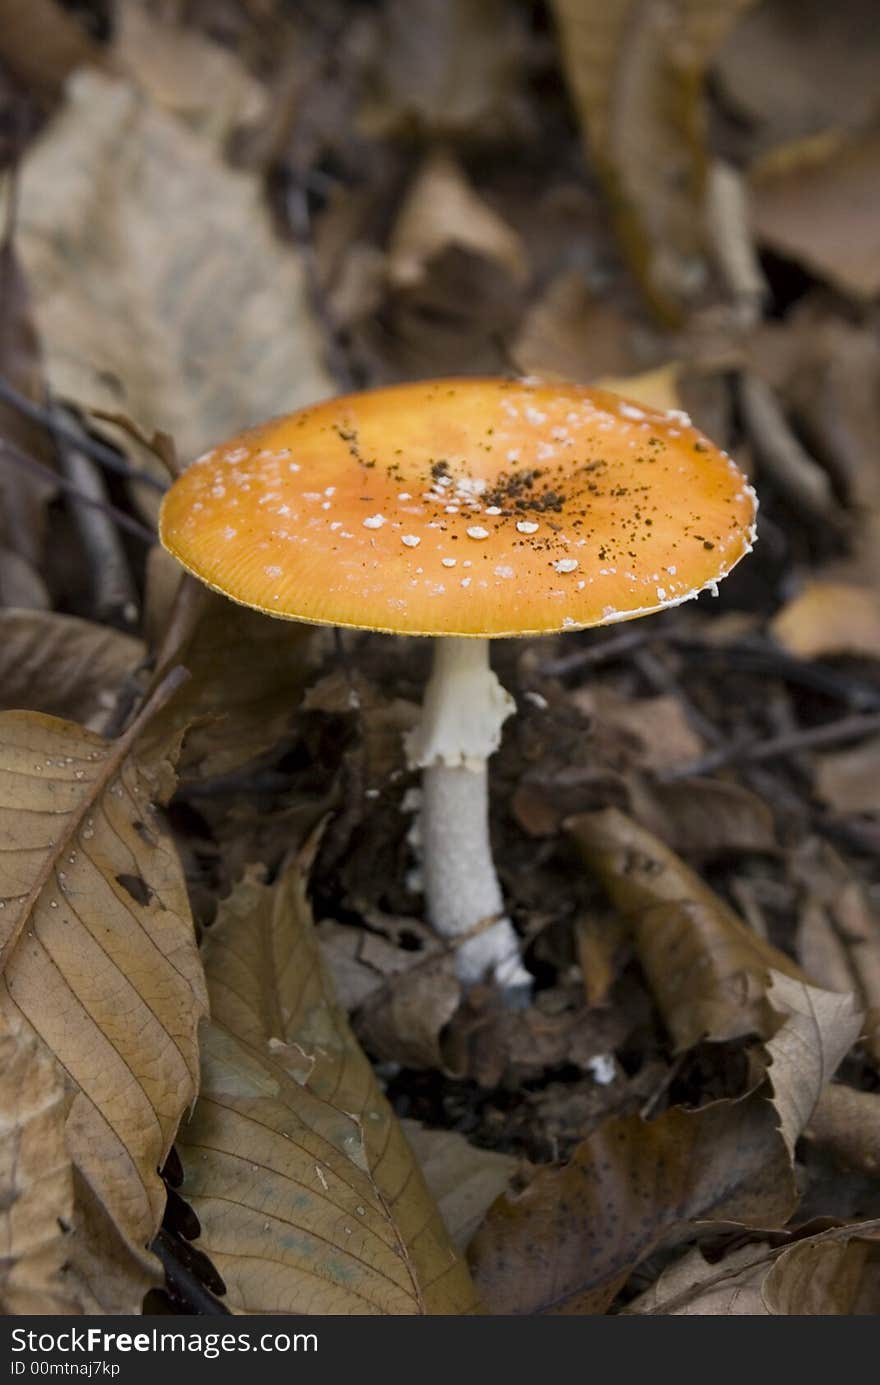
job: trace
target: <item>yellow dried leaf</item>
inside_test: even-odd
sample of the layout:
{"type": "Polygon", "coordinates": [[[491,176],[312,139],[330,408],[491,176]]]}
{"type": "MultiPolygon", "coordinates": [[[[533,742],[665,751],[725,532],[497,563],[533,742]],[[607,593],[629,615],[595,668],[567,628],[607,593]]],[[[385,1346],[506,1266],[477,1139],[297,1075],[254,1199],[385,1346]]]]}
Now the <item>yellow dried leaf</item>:
{"type": "Polygon", "coordinates": [[[0,1238],[4,1250],[0,1264],[0,1311],[5,1316],[44,1313],[78,1313],[79,1306],[64,1275],[74,1203],[73,1172],[64,1139],[65,1097],[63,1078],[56,1064],[31,1035],[8,1027],[0,1038],[0,1109],[3,1118],[0,1133],[0,1238]]]}
{"type": "Polygon", "coordinates": [[[868,588],[816,579],[807,584],[801,593],[788,603],[770,623],[771,633],[787,651],[805,659],[844,654],[880,658],[880,593],[868,588]]]}
{"type": "Polygon", "coordinates": [[[321,964],[300,867],[294,864],[273,888],[248,876],[226,902],[207,946],[206,967],[214,1023],[204,1034],[202,1094],[178,1141],[186,1174],[182,1190],[202,1223],[199,1246],[212,1258],[227,1286],[228,1305],[240,1313],[376,1314],[463,1313],[476,1310],[475,1294],[465,1265],[451,1243],[406,1140],[334,998],[321,964]]]}
{"type": "Polygon", "coordinates": [[[78,726],[36,713],[7,712],[0,715],[0,891],[0,1017],[22,1020],[59,1062],[68,1084],[67,1143],[73,1162],[98,1203],[128,1241],[143,1248],[157,1231],[166,1198],[157,1170],[167,1155],[181,1115],[195,1095],[198,1065],[196,1029],[205,1007],[204,985],[180,863],[153,803],[171,792],[170,767],[140,764],[131,751],[142,725],[138,721],[120,741],[108,742],[78,726]]]}
{"type": "Polygon", "coordinates": [[[615,906],[629,920],[638,952],[659,1008],[679,1050],[705,1039],[724,1040],[754,1032],[769,1036],[777,1026],[767,997],[771,968],[801,982],[804,978],[796,964],[753,932],[724,902],[662,842],[616,808],[572,818],[569,828],[588,866],[597,874],[615,906]]]}
{"type": "Polygon", "coordinates": [[[587,144],[608,192],[622,243],[654,307],[664,316],[676,320],[705,280],[703,199],[706,164],[703,82],[712,55],[752,0],[553,0],[552,8],[559,29],[565,73],[587,144]]]}

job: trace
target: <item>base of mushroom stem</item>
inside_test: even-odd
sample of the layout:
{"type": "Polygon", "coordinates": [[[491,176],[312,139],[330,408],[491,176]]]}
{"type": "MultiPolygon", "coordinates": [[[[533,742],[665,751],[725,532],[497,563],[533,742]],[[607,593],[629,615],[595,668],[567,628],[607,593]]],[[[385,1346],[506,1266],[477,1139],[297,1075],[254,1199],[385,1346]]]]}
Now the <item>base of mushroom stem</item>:
{"type": "Polygon", "coordinates": [[[489,838],[487,768],[484,762],[478,769],[432,765],[423,771],[420,829],[426,901],[429,922],[449,943],[476,929],[484,919],[497,918],[497,922],[478,931],[454,949],[454,966],[459,979],[467,986],[490,980],[498,985],[508,1006],[527,1004],[533,980],[521,961],[519,940],[509,919],[504,916],[503,898],[492,860],[489,838]]]}

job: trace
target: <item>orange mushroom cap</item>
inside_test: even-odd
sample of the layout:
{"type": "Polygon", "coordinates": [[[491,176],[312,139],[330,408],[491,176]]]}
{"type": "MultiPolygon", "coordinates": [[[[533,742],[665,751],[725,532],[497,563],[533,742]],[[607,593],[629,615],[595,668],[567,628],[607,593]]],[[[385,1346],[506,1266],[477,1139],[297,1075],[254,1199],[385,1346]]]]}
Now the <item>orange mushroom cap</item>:
{"type": "Polygon", "coordinates": [[[646,409],[603,390],[531,380],[451,379],[400,385],[333,399],[256,427],[199,458],[174,484],[164,499],[160,520],[161,541],[183,566],[214,589],[249,607],[301,621],[411,634],[494,637],[546,633],[630,619],[685,601],[721,579],[752,548],[756,495],[732,461],[690,425],[686,415],[646,409]]]}

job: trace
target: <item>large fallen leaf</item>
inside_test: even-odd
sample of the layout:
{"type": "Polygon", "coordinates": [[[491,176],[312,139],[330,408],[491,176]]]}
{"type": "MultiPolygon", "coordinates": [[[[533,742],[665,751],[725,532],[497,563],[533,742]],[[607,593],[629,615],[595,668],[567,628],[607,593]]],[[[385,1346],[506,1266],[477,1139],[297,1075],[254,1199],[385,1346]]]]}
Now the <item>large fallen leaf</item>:
{"type": "Polygon", "coordinates": [[[74,1206],[73,1171],[65,1143],[65,1098],[63,1078],[58,1066],[30,1035],[10,1028],[0,1037],[0,1242],[3,1248],[0,1264],[0,1311],[4,1316],[51,1312],[62,1314],[78,1312],[78,1306],[63,1278],[74,1206]]]}
{"type": "Polygon", "coordinates": [[[703,84],[710,59],[738,18],[754,0],[671,0],[553,0],[552,8],[559,29],[565,73],[589,149],[608,191],[620,239],[654,306],[665,316],[676,319],[705,280],[702,204],[706,166],[703,84]]]}
{"type": "Polygon", "coordinates": [[[751,930],[726,903],[657,838],[616,808],[576,817],[568,825],[586,864],[597,874],[617,909],[630,923],[639,957],[661,1012],[678,1049],[685,1049],[705,1038],[724,1040],[752,1033],[769,1036],[776,1026],[768,996],[771,968],[799,980],[803,976],[796,964],[751,930]]]}
{"type": "Polygon", "coordinates": [[[768,1103],[763,1085],[737,1101],[721,1101],[694,1112],[672,1108],[650,1124],[634,1116],[609,1120],[579,1146],[566,1166],[541,1171],[520,1196],[503,1196],[493,1205],[469,1249],[476,1281],[491,1312],[603,1313],[633,1268],[655,1248],[716,1222],[777,1229],[787,1222],[798,1200],[792,1170],[794,1145],[813,1112],[818,1096],[858,1033],[861,1019],[850,996],[833,995],[773,972],[769,995],[781,1023],[768,1046],[773,1099],[768,1103]]]}
{"type": "Polygon", "coordinates": [[[739,1102],[721,1102],[694,1113],[672,1108],[650,1124],[635,1116],[611,1119],[579,1146],[567,1166],[541,1170],[521,1195],[499,1197],[472,1241],[468,1251],[476,1282],[490,1313],[604,1313],[633,1268],[661,1242],[680,1237],[693,1222],[724,1221],[753,1226],[781,1225],[796,1205],[789,1163],[776,1128],[773,1108],[755,1092],[739,1102]]]}
{"type": "Polygon", "coordinates": [[[321,343],[309,312],[298,258],[275,238],[257,178],[222,164],[213,144],[153,105],[131,84],[83,70],[71,81],[67,105],[29,154],[22,171],[17,245],[34,289],[36,318],[46,347],[48,380],[55,393],[76,403],[128,414],[148,432],[160,429],[173,435],[184,459],[244,426],[332,392],[332,384],[321,365],[321,343]]]}
{"type": "Polygon", "coordinates": [[[73,1162],[101,1210],[136,1248],[148,1244],[161,1220],[166,1196],[157,1170],[166,1157],[182,1113],[195,1097],[198,1066],[196,1029],[205,1007],[204,985],[180,864],[154,803],[164,801],[174,784],[169,764],[138,761],[135,743],[153,707],[148,706],[124,737],[110,743],[72,723],[29,712],[5,712],[0,717],[0,951],[4,971],[0,991],[0,1015],[21,1021],[59,1061],[68,1089],[66,1140],[73,1162]]]}
{"type": "Polygon", "coordinates": [[[198,1245],[210,1256],[227,1286],[227,1304],[239,1313],[377,1314],[461,1313],[475,1310],[476,1300],[466,1267],[450,1241],[401,1130],[330,991],[319,956],[300,866],[294,864],[273,888],[248,876],[224,905],[207,947],[206,968],[214,1024],[204,1033],[202,1091],[193,1116],[178,1138],[185,1174],[182,1192],[198,1214],[202,1230],[198,1245]]]}
{"type": "Polygon", "coordinates": [[[57,612],[8,609],[0,610],[0,708],[23,708],[66,717],[87,724],[106,717],[124,680],[133,673],[145,652],[142,642],[117,630],[57,612]]]}

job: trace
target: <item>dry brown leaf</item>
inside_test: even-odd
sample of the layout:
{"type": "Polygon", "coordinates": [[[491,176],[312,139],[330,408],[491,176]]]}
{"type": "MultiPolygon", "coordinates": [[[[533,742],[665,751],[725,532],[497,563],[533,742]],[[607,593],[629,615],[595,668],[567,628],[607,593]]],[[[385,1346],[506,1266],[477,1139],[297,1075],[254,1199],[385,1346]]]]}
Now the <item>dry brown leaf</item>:
{"type": "Polygon", "coordinates": [[[714,73],[724,104],[732,109],[749,135],[749,144],[764,148],[829,129],[857,129],[867,126],[877,113],[876,9],[874,0],[848,0],[842,5],[829,5],[826,0],[763,0],[745,13],[717,54],[714,73]]]}
{"type": "Polygon", "coordinates": [[[767,996],[771,968],[798,980],[803,979],[797,965],[749,929],[727,905],[663,843],[616,808],[572,818],[569,828],[587,865],[597,874],[617,909],[630,921],[638,953],[660,1010],[679,1051],[708,1038],[722,1041],[754,1032],[769,1036],[775,1026],[767,996]]]}
{"type": "Polygon", "coordinates": [[[809,985],[774,971],[767,998],[775,1014],[785,1016],[784,1022],[765,1046],[771,1060],[770,1077],[774,1092],[774,1103],[780,1115],[780,1132],[793,1161],[796,1141],[811,1119],[821,1095],[840,1063],[859,1035],[864,1017],[852,993],[836,993],[809,985]]]}
{"type": "Polygon", "coordinates": [[[672,1108],[650,1124],[633,1117],[611,1119],[578,1147],[567,1166],[540,1171],[522,1194],[498,1199],[469,1247],[477,1284],[491,1312],[603,1313],[632,1269],[655,1247],[678,1237],[695,1223],[730,1222],[753,1227],[783,1227],[798,1200],[793,1175],[793,1150],[821,1091],[859,1031],[861,1016],[854,1012],[853,998],[824,992],[774,972],[768,995],[782,1021],[768,1046],[773,1102],[768,1104],[763,1085],[737,1101],[720,1101],[695,1112],[672,1108]]]}
{"type": "Polygon", "coordinates": [[[858,1090],[840,1083],[831,1083],[822,1093],[811,1116],[806,1133],[809,1138],[828,1151],[844,1166],[875,1177],[880,1171],[880,1092],[858,1090]]]}
{"type": "Polygon", "coordinates": [[[880,1308],[880,1246],[880,1223],[873,1221],[833,1229],[783,1248],[755,1244],[739,1247],[715,1263],[708,1263],[699,1247],[695,1247],[665,1270],[658,1280],[623,1311],[629,1314],[713,1316],[744,1315],[799,1315],[876,1314],[880,1308]]]}
{"type": "Polygon", "coordinates": [[[604,375],[624,376],[636,367],[632,326],[616,306],[591,292],[582,273],[571,269],[557,276],[526,313],[511,348],[511,357],[523,373],[563,378],[587,384],[604,375]]]}
{"type": "Polygon", "coordinates": [[[636,1298],[623,1310],[625,1314],[654,1315],[709,1316],[762,1315],[766,1313],[761,1294],[761,1287],[779,1251],[761,1244],[750,1244],[733,1250],[717,1263],[709,1263],[698,1246],[692,1248],[667,1268],[650,1288],[636,1298]]]}
{"type": "Polygon", "coordinates": [[[518,94],[524,45],[518,16],[504,0],[390,0],[383,6],[380,73],[381,89],[373,105],[363,117],[371,132],[410,132],[414,124],[431,134],[485,138],[509,135],[518,123],[518,94]]]}
{"type": "Polygon", "coordinates": [[[745,852],[776,853],[777,846],[773,814],[767,803],[755,793],[734,781],[694,777],[682,781],[666,783],[647,783],[634,790],[634,804],[641,822],[652,829],[677,851],[710,855],[718,853],[745,852]]]}
{"type": "Polygon", "coordinates": [[[590,151],[607,188],[623,245],[656,310],[675,320],[705,282],[703,196],[706,165],[703,84],[708,64],[732,26],[754,0],[675,0],[671,3],[635,0],[553,0],[552,8],[559,29],[565,73],[590,151]]]}
{"type": "Polygon", "coordinates": [[[101,50],[89,37],[84,26],[53,0],[0,0],[0,57],[13,75],[24,85],[49,94],[57,94],[72,71],[82,64],[100,62],[101,50]]]}
{"type": "Polygon", "coordinates": [[[182,1191],[195,1208],[203,1229],[198,1246],[210,1255],[227,1285],[229,1306],[238,1312],[365,1313],[473,1312],[476,1302],[466,1268],[449,1241],[400,1128],[331,993],[320,960],[300,866],[295,863],[273,888],[248,876],[225,903],[208,942],[206,966],[214,1025],[204,1035],[202,1095],[179,1141],[186,1175],[182,1191]]]}
{"type": "Polygon", "coordinates": [[[761,1289],[766,1312],[774,1315],[861,1315],[876,1316],[880,1311],[880,1220],[836,1228],[799,1242],[782,1253],[768,1274],[761,1289]]]}
{"type": "Polygon", "coordinates": [[[26,160],[21,177],[18,248],[34,288],[36,318],[46,346],[48,379],[56,394],[81,404],[127,414],[151,432],[158,427],[174,436],[183,459],[248,424],[332,393],[334,386],[321,365],[321,342],[309,312],[298,257],[275,238],[257,178],[223,165],[212,143],[151,104],[132,84],[81,71],[71,83],[68,103],[26,160]]]}
{"type": "MultiPolygon", "coordinates": [[[[53,459],[45,429],[27,418],[10,404],[0,400],[0,542],[33,568],[41,569],[46,525],[45,510],[54,490],[47,478],[21,464],[31,457],[45,465],[53,459]],[[17,461],[4,454],[3,442],[16,448],[17,461]]],[[[0,375],[29,402],[42,403],[43,367],[39,341],[34,327],[31,297],[27,281],[11,239],[4,239],[0,247],[0,360],[0,375]]]]}
{"type": "Polygon", "coordinates": [[[858,998],[860,1008],[866,1011],[864,1045],[876,1060],[880,1057],[880,918],[863,882],[825,840],[807,838],[790,856],[790,872],[801,894],[797,943],[798,956],[811,978],[826,988],[841,992],[852,991],[858,998]]]}
{"type": "Polygon", "coordinates": [[[603,730],[606,726],[623,731],[635,738],[640,747],[638,762],[640,767],[657,770],[673,767],[697,758],[704,751],[704,745],[685,717],[680,700],[670,694],[648,698],[626,697],[610,688],[597,686],[583,690],[586,696],[573,695],[572,701],[589,716],[594,712],[603,730]]]}
{"type": "Polygon", "coordinates": [[[64,1275],[74,1206],[73,1171],[65,1143],[65,1095],[63,1077],[53,1058],[30,1035],[10,1027],[0,1038],[0,1109],[3,1113],[0,1140],[0,1236],[4,1252],[0,1264],[0,1313],[7,1315],[79,1312],[79,1306],[64,1275]]]}
{"type": "Polygon", "coordinates": [[[431,261],[448,247],[455,246],[500,266],[518,283],[527,277],[526,251],[521,238],[473,189],[458,162],[448,150],[438,149],[429,154],[419,170],[398,214],[389,243],[387,273],[392,286],[399,289],[411,287],[423,281],[431,261]]]}
{"type": "Polygon", "coordinates": [[[0,546],[0,607],[11,607],[34,611],[48,610],[51,605],[51,600],[46,584],[34,568],[18,554],[8,548],[0,546]]]}
{"type": "Polygon", "coordinates": [[[166,1199],[157,1171],[168,1153],[181,1114],[194,1097],[197,1079],[196,1027],[205,1005],[204,985],[181,868],[154,803],[168,797],[173,781],[169,763],[140,763],[132,753],[142,719],[120,741],[108,742],[72,723],[29,712],[0,714],[0,828],[5,846],[0,861],[0,953],[4,966],[0,1013],[21,1019],[63,1067],[68,1086],[67,1143],[73,1162],[104,1212],[135,1247],[144,1247],[156,1232],[166,1199]]]}
{"type": "Polygon", "coordinates": [[[238,125],[261,119],[266,104],[263,88],[249,73],[234,50],[213,41],[195,28],[150,12],[139,0],[117,0],[115,12],[113,59],[120,69],[133,78],[149,95],[157,105],[219,143],[238,125]]]}
{"type": "Polygon", "coordinates": [[[443,1070],[445,1062],[441,1045],[442,1031],[454,1016],[461,1000],[461,987],[447,958],[418,963],[419,954],[415,954],[417,964],[402,974],[388,980],[381,990],[367,1001],[357,1020],[357,1033],[371,1053],[381,1059],[396,1062],[413,1069],[443,1070]]]}
{"type": "Polygon", "coordinates": [[[429,1190],[437,1204],[447,1230],[455,1245],[463,1250],[477,1229],[489,1207],[499,1195],[508,1189],[514,1175],[520,1167],[520,1161],[509,1155],[477,1147],[454,1131],[429,1129],[415,1120],[403,1120],[403,1131],[418,1160],[429,1190]]]}
{"type": "Polygon", "coordinates": [[[788,652],[807,659],[846,654],[880,658],[880,593],[872,589],[822,580],[813,580],[773,618],[770,624],[771,633],[788,652]]]}
{"type": "Polygon", "coordinates": [[[146,651],[141,641],[114,629],[56,612],[8,609],[0,611],[0,709],[24,708],[69,718],[99,728],[113,707],[122,682],[134,672],[146,651]]]}
{"type": "Polygon", "coordinates": [[[673,1108],[649,1124],[634,1116],[611,1119],[580,1145],[567,1166],[541,1170],[522,1194],[502,1196],[494,1203],[470,1245],[469,1256],[477,1285],[490,1313],[604,1313],[632,1269],[661,1242],[678,1236],[693,1222],[729,1221],[752,1226],[781,1225],[794,1209],[795,1194],[787,1157],[775,1125],[776,1115],[763,1097],[755,1093],[739,1102],[719,1102],[695,1113],[673,1108]]]}
{"type": "Polygon", "coordinates": [[[817,796],[838,813],[869,813],[880,814],[880,738],[875,737],[860,744],[852,749],[817,756],[815,770],[815,787],[817,796]]]}
{"type": "Polygon", "coordinates": [[[155,549],[149,564],[147,615],[149,639],[159,651],[162,663],[183,663],[192,676],[146,733],[150,743],[189,727],[178,766],[180,777],[188,781],[228,774],[256,760],[285,736],[301,700],[313,628],[291,621],[281,621],[233,603],[213,593],[185,574],[163,550],[155,549]]]}
{"type": "Polygon", "coordinates": [[[868,301],[880,291],[880,227],[876,213],[877,184],[880,177],[880,134],[873,132],[849,141],[835,133],[774,151],[754,169],[752,180],[753,223],[758,238],[778,253],[795,260],[849,294],[868,301]]]}

